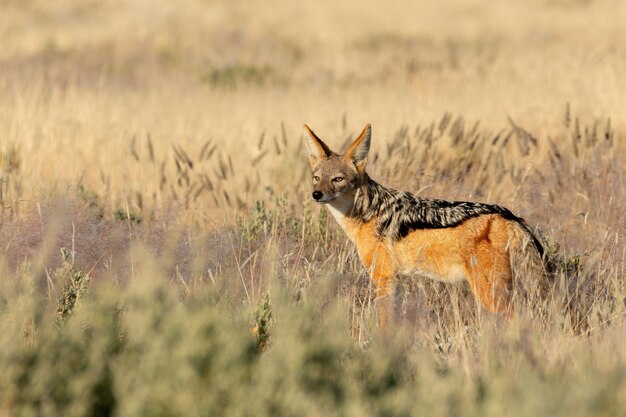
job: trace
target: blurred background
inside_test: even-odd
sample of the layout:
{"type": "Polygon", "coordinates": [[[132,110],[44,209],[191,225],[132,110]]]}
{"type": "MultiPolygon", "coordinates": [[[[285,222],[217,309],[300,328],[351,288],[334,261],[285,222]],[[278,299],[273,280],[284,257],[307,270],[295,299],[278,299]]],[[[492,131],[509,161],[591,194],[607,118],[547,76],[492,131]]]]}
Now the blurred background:
{"type": "MultiPolygon", "coordinates": [[[[624,91],[625,35],[621,19],[625,11],[621,0],[543,0],[490,2],[478,0],[429,1],[398,1],[384,5],[377,1],[318,2],[186,0],[174,3],[161,0],[65,0],[57,2],[3,0],[0,21],[2,78],[19,87],[28,80],[31,86],[43,83],[50,89],[61,88],[93,94],[120,91],[133,96],[163,94],[193,95],[204,100],[226,105],[234,90],[249,91],[255,101],[236,105],[256,123],[290,120],[296,103],[303,118],[322,124],[332,110],[343,113],[348,105],[384,116],[426,121],[430,113],[461,112],[480,118],[496,118],[513,113],[539,125],[555,107],[561,108],[568,100],[582,110],[598,115],[624,104],[620,92],[624,91]],[[395,111],[382,111],[393,104],[395,111]]],[[[204,117],[223,120],[209,107],[204,117]]]]}

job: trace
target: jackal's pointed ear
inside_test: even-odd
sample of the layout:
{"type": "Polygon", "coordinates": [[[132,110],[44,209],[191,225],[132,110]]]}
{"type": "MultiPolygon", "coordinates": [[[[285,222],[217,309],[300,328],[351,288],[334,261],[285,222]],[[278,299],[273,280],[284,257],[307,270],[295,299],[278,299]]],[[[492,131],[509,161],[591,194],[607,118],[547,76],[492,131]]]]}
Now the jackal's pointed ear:
{"type": "Polygon", "coordinates": [[[309,156],[309,162],[312,169],[318,162],[327,158],[333,154],[329,147],[320,139],[316,135],[305,123],[304,128],[303,137],[305,141],[307,148],[309,156]]]}
{"type": "Polygon", "coordinates": [[[357,139],[352,143],[348,149],[345,154],[345,158],[351,160],[355,165],[360,172],[364,172],[368,154],[370,148],[371,136],[371,125],[367,124],[363,131],[357,139]]]}

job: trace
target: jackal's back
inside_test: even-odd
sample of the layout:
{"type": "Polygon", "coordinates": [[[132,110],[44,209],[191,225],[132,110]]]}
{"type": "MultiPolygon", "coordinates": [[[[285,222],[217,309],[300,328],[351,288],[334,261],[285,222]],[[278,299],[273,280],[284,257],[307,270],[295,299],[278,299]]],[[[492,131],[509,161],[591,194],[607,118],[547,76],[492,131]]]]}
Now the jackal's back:
{"type": "Polygon", "coordinates": [[[353,211],[354,216],[361,218],[365,222],[376,220],[378,234],[382,237],[397,241],[404,238],[412,231],[423,229],[439,229],[455,227],[460,225],[468,220],[479,216],[493,214],[498,215],[505,219],[519,224],[529,235],[541,255],[543,248],[523,219],[515,215],[509,210],[499,205],[470,202],[454,202],[436,199],[424,199],[407,192],[395,190],[385,187],[368,178],[366,182],[357,192],[353,211]]]}

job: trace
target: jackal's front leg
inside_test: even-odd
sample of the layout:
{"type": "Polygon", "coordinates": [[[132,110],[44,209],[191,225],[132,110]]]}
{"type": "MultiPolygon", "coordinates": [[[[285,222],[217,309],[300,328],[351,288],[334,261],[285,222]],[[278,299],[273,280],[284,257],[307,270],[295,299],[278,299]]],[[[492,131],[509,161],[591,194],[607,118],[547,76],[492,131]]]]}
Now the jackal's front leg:
{"type": "Polygon", "coordinates": [[[376,283],[376,305],[379,327],[384,328],[395,321],[395,277],[389,277],[385,278],[379,277],[373,281],[376,283]]]}
{"type": "Polygon", "coordinates": [[[376,305],[378,316],[379,327],[383,328],[394,321],[395,315],[395,289],[396,273],[393,262],[385,249],[379,247],[363,259],[367,267],[369,267],[370,276],[376,288],[376,305]]]}

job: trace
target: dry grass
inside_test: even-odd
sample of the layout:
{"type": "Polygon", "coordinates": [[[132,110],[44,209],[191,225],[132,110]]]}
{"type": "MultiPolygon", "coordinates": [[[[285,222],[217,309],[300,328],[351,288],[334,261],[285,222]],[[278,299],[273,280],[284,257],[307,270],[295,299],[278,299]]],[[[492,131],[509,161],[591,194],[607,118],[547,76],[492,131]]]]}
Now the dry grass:
{"type": "Polygon", "coordinates": [[[0,1],[0,177],[2,276],[0,295],[0,387],[0,415],[385,415],[618,415],[624,408],[626,363],[624,350],[626,202],[626,51],[622,1],[491,1],[395,2],[384,7],[368,1],[297,3],[281,0],[256,5],[230,1],[73,1],[0,1]],[[405,279],[397,298],[397,340],[381,343],[375,323],[372,289],[353,248],[327,214],[309,201],[308,169],[300,136],[306,121],[335,149],[345,145],[369,121],[375,133],[368,170],[380,182],[432,197],[501,203],[527,219],[546,243],[555,270],[550,298],[540,300],[533,291],[530,270],[520,267],[518,319],[508,327],[478,308],[467,287],[405,279]],[[256,316],[258,341],[247,333],[256,316]]]}

